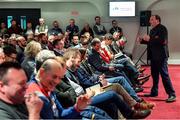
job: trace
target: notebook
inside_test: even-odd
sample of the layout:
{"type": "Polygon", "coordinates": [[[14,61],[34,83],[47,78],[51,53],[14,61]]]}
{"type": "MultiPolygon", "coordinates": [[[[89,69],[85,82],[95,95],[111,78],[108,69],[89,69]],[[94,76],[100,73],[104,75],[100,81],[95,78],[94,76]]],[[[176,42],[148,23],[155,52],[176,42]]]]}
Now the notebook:
{"type": "Polygon", "coordinates": [[[87,94],[92,92],[90,91],[94,91],[95,92],[94,96],[95,96],[104,92],[100,85],[101,84],[98,84],[94,85],[88,88],[86,88],[86,92],[87,94]]]}
{"type": "Polygon", "coordinates": [[[124,53],[120,52],[116,54],[115,55],[114,59],[116,59],[122,56],[123,54],[124,53]]]}

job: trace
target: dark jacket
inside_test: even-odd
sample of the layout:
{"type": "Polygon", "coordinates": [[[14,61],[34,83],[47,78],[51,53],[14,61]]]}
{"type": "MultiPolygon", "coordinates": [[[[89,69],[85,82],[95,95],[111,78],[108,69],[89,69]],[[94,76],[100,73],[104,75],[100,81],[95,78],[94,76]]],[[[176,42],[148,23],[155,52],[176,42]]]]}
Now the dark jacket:
{"type": "Polygon", "coordinates": [[[15,27],[10,26],[12,27],[8,28],[7,33],[10,35],[14,33],[15,34],[20,34],[21,35],[23,31],[22,30],[19,26],[13,26],[15,27]]]}
{"type": "Polygon", "coordinates": [[[93,48],[89,54],[88,58],[88,62],[97,70],[101,72],[109,71],[109,67],[108,64],[105,63],[98,52],[95,50],[93,48]]]}
{"type": "Polygon", "coordinates": [[[168,44],[168,32],[165,26],[161,24],[158,25],[152,29],[151,28],[150,35],[150,40],[149,42],[143,41],[141,42],[146,44],[148,45],[147,48],[148,59],[153,60],[162,60],[169,57],[168,44]]]}
{"type": "Polygon", "coordinates": [[[16,58],[19,63],[22,63],[24,59],[25,55],[24,54],[24,48],[21,47],[17,45],[16,48],[17,54],[17,58],[16,58]]]}
{"type": "Polygon", "coordinates": [[[63,32],[61,28],[57,27],[54,27],[48,31],[50,35],[54,35],[63,34],[63,32]]]}
{"type": "Polygon", "coordinates": [[[66,28],[66,31],[71,33],[69,34],[69,38],[70,42],[73,37],[73,35],[80,33],[79,32],[79,27],[75,25],[73,27],[70,25],[69,24],[66,28]]]}
{"type": "Polygon", "coordinates": [[[121,28],[117,26],[118,27],[113,27],[108,31],[113,35],[114,32],[118,32],[122,33],[122,28],[121,28]]]}
{"type": "MultiPolygon", "coordinates": [[[[60,102],[64,108],[66,108],[72,106],[76,103],[76,94],[73,88],[68,84],[63,81],[61,81],[61,83],[56,86],[56,90],[55,90],[57,97],[57,98],[60,102]]],[[[65,77],[64,79],[66,79],[65,77]]]]}
{"type": "Polygon", "coordinates": [[[90,74],[85,67],[81,64],[79,68],[78,68],[76,72],[77,72],[77,75],[81,84],[83,87],[84,88],[86,88],[92,86],[97,83],[99,82],[99,75],[95,74],[90,74]]]}
{"type": "Polygon", "coordinates": [[[93,28],[89,28],[89,30],[87,30],[84,28],[83,28],[80,33],[80,36],[84,34],[85,32],[89,32],[92,37],[94,38],[94,33],[92,29],[93,28]]]}
{"type": "Polygon", "coordinates": [[[123,71],[121,70],[125,67],[123,65],[119,64],[109,64],[105,63],[105,62],[101,57],[100,55],[96,50],[92,49],[89,54],[88,59],[89,64],[90,62],[91,67],[98,71],[99,72],[100,72],[105,74],[107,78],[120,76],[124,75],[123,76],[125,75],[123,71]],[[114,67],[115,67],[116,70],[112,71],[109,70],[109,67],[110,65],[114,67]]]}

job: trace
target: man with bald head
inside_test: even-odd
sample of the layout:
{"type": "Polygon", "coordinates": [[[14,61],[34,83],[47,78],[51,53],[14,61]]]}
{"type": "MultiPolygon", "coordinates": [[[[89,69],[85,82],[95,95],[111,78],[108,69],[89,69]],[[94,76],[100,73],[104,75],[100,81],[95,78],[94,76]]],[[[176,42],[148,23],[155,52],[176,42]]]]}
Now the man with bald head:
{"type": "Polygon", "coordinates": [[[42,119],[53,119],[57,118],[58,119],[62,118],[64,119],[66,118],[71,119],[76,118],[81,118],[80,111],[84,110],[87,107],[90,102],[90,100],[89,96],[83,95],[78,97],[77,100],[76,104],[72,107],[70,107],[66,109],[64,109],[56,97],[56,93],[54,91],[55,87],[60,83],[62,78],[63,78],[66,71],[66,68],[63,68],[59,62],[54,59],[47,59],[41,66],[36,76],[30,82],[27,90],[26,93],[30,93],[28,94],[35,92],[44,103],[43,108],[40,115],[42,119]]]}

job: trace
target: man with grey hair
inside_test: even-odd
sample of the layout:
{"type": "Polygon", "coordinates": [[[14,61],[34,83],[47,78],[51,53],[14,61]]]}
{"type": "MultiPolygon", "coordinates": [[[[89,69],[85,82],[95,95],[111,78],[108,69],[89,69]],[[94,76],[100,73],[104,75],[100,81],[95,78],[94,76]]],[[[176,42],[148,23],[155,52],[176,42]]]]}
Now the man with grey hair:
{"type": "Polygon", "coordinates": [[[35,68],[33,73],[31,74],[30,78],[31,80],[34,76],[35,78],[35,76],[37,73],[37,72],[40,68],[44,61],[51,58],[55,58],[57,56],[52,52],[54,51],[47,50],[43,50],[41,51],[36,55],[35,60],[35,67],[37,68],[35,68]]]}
{"type": "Polygon", "coordinates": [[[36,70],[37,72],[45,60],[49,59],[50,58],[55,58],[56,56],[53,51],[47,50],[43,50],[41,51],[37,54],[35,58],[36,64],[36,70]]]}

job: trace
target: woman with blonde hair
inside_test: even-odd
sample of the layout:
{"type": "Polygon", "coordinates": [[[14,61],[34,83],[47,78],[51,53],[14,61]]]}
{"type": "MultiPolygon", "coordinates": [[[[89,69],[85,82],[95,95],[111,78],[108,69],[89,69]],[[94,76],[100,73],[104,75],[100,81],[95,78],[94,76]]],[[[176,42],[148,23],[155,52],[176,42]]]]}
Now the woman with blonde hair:
{"type": "Polygon", "coordinates": [[[35,41],[30,41],[32,42],[29,42],[25,48],[24,52],[25,54],[25,58],[21,65],[22,67],[25,71],[28,78],[28,80],[29,80],[31,76],[34,71],[36,65],[35,64],[35,58],[37,54],[41,51],[41,44],[35,41]]]}

